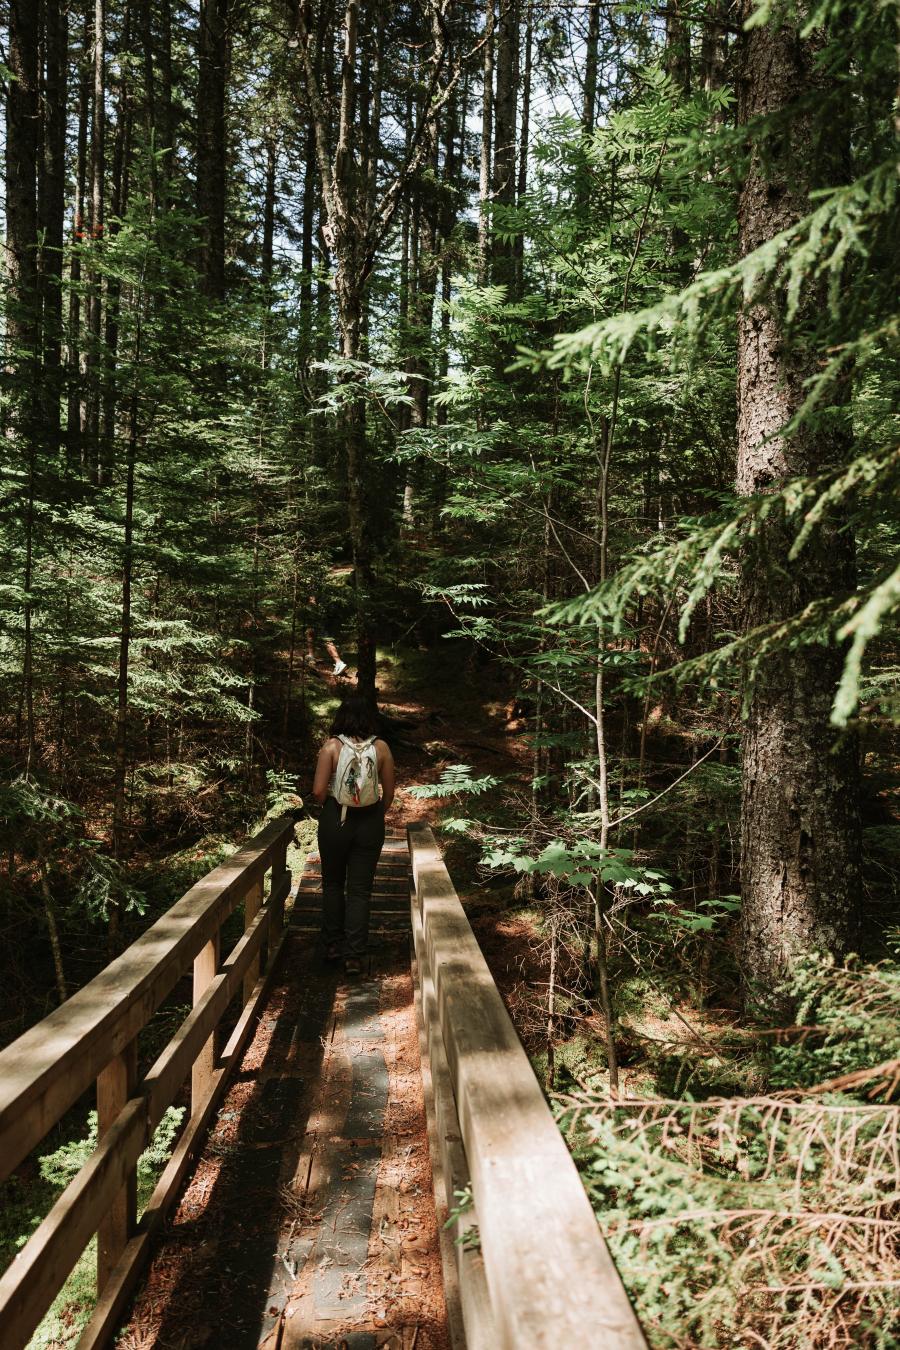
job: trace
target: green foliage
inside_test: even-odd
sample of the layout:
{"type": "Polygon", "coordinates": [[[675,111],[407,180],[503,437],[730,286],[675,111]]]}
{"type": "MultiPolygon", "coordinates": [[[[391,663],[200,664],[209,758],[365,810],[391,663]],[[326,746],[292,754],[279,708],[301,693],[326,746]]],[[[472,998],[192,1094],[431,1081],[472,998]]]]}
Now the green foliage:
{"type": "Polygon", "coordinates": [[[500,780],[489,775],[473,779],[471,766],[463,764],[445,766],[440,777],[434,784],[412,785],[406,789],[413,797],[422,800],[441,799],[468,795],[479,796],[497,787],[500,780]]]}
{"type": "Polygon", "coordinates": [[[791,994],[796,1003],[795,1021],[801,1026],[808,1026],[812,1029],[794,1042],[774,1043],[770,1050],[769,1075],[773,1087],[786,1088],[809,1086],[900,1057],[900,965],[889,961],[871,967],[854,962],[842,967],[832,961],[814,957],[801,964],[791,982],[791,994]]]}
{"type": "Polygon", "coordinates": [[[450,1229],[459,1228],[458,1235],[454,1238],[455,1243],[467,1251],[479,1251],[481,1247],[480,1235],[477,1223],[472,1221],[474,1210],[474,1199],[471,1185],[454,1191],[455,1204],[450,1208],[444,1227],[450,1229]]]}
{"type": "Polygon", "coordinates": [[[616,1263],[655,1346],[752,1344],[762,1338],[780,1350],[805,1350],[825,1343],[839,1324],[850,1343],[888,1349],[900,1333],[900,1317],[893,1293],[900,1259],[891,1208],[900,1197],[900,1176],[895,1145],[900,1107],[873,1099],[872,1084],[897,1093],[896,1069],[866,1077],[840,1094],[804,1094],[802,1089],[862,1067],[896,1061],[900,1046],[900,968],[894,963],[843,968],[810,960],[797,974],[792,986],[802,1030],[776,1040],[764,1057],[774,1095],[717,1097],[701,1102],[638,1095],[621,1104],[582,1090],[555,1099],[560,1123],[569,1138],[616,1263]]]}
{"type": "MultiPolygon", "coordinates": [[[[0,1225],[0,1260],[5,1265],[27,1242],[55,1201],[79,1172],[97,1146],[97,1113],[91,1110],[82,1130],[36,1160],[38,1181],[25,1182],[17,1172],[2,1187],[2,1221],[0,1225]]],[[[63,1286],[30,1343],[32,1350],[44,1350],[72,1346],[89,1319],[96,1299],[96,1239],[92,1239],[63,1286]]],[[[137,1164],[138,1214],[146,1207],[158,1179],[173,1150],[184,1116],[184,1108],[169,1107],[137,1164]]]]}

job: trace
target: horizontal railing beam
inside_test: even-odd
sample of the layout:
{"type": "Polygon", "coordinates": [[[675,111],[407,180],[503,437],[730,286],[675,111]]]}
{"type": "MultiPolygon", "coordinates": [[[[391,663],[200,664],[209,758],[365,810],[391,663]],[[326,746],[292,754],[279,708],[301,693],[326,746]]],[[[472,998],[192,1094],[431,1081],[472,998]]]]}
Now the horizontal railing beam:
{"type": "Polygon", "coordinates": [[[260,913],[223,963],[220,971],[143,1079],[143,1090],[146,1096],[150,1130],[155,1129],[187,1076],[200,1050],[213,1032],[229,1004],[238,992],[246,973],[258,955],[269,928],[271,911],[268,907],[260,913]]]}
{"type": "Polygon", "coordinates": [[[0,1280],[0,1325],[3,1329],[3,1344],[12,1347],[25,1346],[93,1234],[126,1182],[148,1140],[146,1108],[143,1098],[134,1098],[128,1103],[95,1151],[59,1197],[44,1220],[0,1280]]]}
{"type": "Polygon", "coordinates": [[[480,1240],[498,1350],[554,1350],[560,1346],[590,1345],[598,1350],[646,1350],[646,1343],[581,1182],[462,907],[430,828],[409,828],[411,863],[429,973],[432,981],[478,1219],[480,1240]]]}
{"type": "Polygon", "coordinates": [[[165,999],[201,948],[208,942],[254,881],[259,880],[292,835],[293,823],[283,818],[273,822],[189,890],[166,914],[75,995],[0,1053],[0,1181],[8,1175],[90,1085],[114,1056],[122,1053],[165,999]]]}

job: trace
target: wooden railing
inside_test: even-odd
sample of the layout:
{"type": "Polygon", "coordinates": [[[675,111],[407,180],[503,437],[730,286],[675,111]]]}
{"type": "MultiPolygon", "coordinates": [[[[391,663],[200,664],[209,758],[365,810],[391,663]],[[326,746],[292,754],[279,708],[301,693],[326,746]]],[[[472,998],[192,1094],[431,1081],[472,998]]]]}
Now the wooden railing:
{"type": "Polygon", "coordinates": [[[645,1339],[601,1234],[582,1185],[463,910],[430,829],[416,826],[409,828],[416,986],[433,1167],[449,1212],[460,1209],[459,1195],[473,1197],[453,1224],[452,1269],[444,1262],[452,1334],[454,1314],[461,1322],[451,1339],[471,1350],[553,1350],[563,1347],[589,1347],[593,1350],[646,1350],[645,1339]]]}
{"type": "Polygon", "coordinates": [[[294,828],[289,818],[274,821],[198,883],[128,949],[67,1002],[0,1053],[0,1180],[9,1175],[96,1079],[99,1145],[0,1280],[0,1325],[4,1350],[25,1346],[93,1235],[98,1234],[98,1304],[77,1350],[103,1345],[109,1340],[155,1233],[174,1199],[228,1077],[251,1030],[283,942],[282,915],[290,884],[285,855],[294,828]],[[136,1222],[136,1164],[190,1072],[192,1114],[140,1220],[136,1222]],[[189,969],[193,962],[193,1008],[142,1079],[137,1076],[138,1034],[189,969]],[[244,902],[244,934],[220,963],[220,931],[225,920],[244,902]],[[216,1048],[216,1029],[235,995],[242,997],[242,1011],[220,1054],[216,1048]]]}

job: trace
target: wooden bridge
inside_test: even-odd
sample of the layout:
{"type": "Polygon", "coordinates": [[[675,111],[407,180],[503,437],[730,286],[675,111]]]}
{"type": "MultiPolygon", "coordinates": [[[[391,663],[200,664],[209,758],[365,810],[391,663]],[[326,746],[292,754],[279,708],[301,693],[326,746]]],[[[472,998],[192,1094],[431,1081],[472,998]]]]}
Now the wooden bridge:
{"type": "MultiPolygon", "coordinates": [[[[409,959],[410,931],[422,1085],[424,1090],[450,1344],[472,1350],[637,1350],[646,1344],[576,1173],[472,931],[430,829],[419,826],[386,841],[376,881],[372,924],[382,952],[361,980],[346,984],[314,961],[318,881],[315,858],[306,864],[285,924],[285,905],[293,885],[285,863],[293,822],[275,820],[192,888],[138,940],[73,997],[0,1054],[0,1175],[7,1177],[96,1082],[99,1145],[0,1280],[0,1343],[7,1350],[26,1345],[92,1237],[97,1234],[98,1302],[78,1349],[111,1345],[169,1217],[198,1160],[236,1068],[257,1026],[281,996],[284,1053],[261,1090],[269,1099],[261,1137],[251,1140],[272,1192],[285,1167],[305,1177],[304,1210],[266,1243],[242,1216],[239,1186],[220,1322],[206,1343],[229,1350],[245,1347],[410,1347],[418,1336],[379,1332],[367,1297],[376,1194],[381,1196],[379,1225],[389,1224],[392,1190],[375,1184],[384,1163],[388,1083],[379,1008],[379,978],[409,959]],[[176,1148],[139,1220],[136,1211],[136,1164],[168,1108],[190,1082],[190,1113],[176,1148]],[[139,1034],[184,978],[192,975],[192,1009],[150,1067],[139,1071],[139,1034]],[[312,1097],[330,1072],[342,1105],[316,1125],[312,1097]],[[237,940],[223,956],[225,925],[237,940]],[[242,910],[243,932],[228,921],[242,910]]],[[[262,1172],[248,1163],[238,1175],[259,1197],[262,1172]]]]}

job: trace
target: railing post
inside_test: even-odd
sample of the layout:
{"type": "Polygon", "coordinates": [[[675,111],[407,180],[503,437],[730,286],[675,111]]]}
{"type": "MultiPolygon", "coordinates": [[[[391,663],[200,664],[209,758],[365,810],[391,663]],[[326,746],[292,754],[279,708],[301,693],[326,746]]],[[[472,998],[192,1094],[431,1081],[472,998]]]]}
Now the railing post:
{"type": "MultiPolygon", "coordinates": [[[[211,1086],[215,1067],[215,1031],[202,1048],[192,1068],[191,1089],[191,1105],[192,1115],[197,1114],[211,1086]]],[[[193,1004],[196,1005],[217,973],[219,960],[220,933],[218,929],[215,935],[201,950],[193,962],[193,1004]]]]}
{"type": "MultiPolygon", "coordinates": [[[[246,894],[244,902],[244,927],[246,933],[261,910],[263,899],[263,879],[261,875],[258,880],[253,883],[246,894]]],[[[248,968],[243,980],[242,999],[243,1004],[248,1003],[251,998],[260,973],[260,958],[258,950],[256,955],[248,968]]]]}
{"type": "MultiPolygon", "coordinates": [[[[97,1293],[102,1292],[112,1271],[122,1256],[136,1226],[136,1168],[132,1168],[124,1184],[99,1225],[97,1247],[97,1293]]],[[[97,1079],[98,1137],[102,1139],[124,1108],[135,1089],[137,1077],[137,1042],[136,1038],[102,1070],[97,1079]]]]}
{"type": "Polygon", "coordinates": [[[287,868],[286,858],[288,845],[286,840],[273,851],[269,897],[281,895],[273,904],[268,936],[268,944],[269,960],[276,950],[283,926],[285,898],[283,891],[283,884],[287,868]]]}

